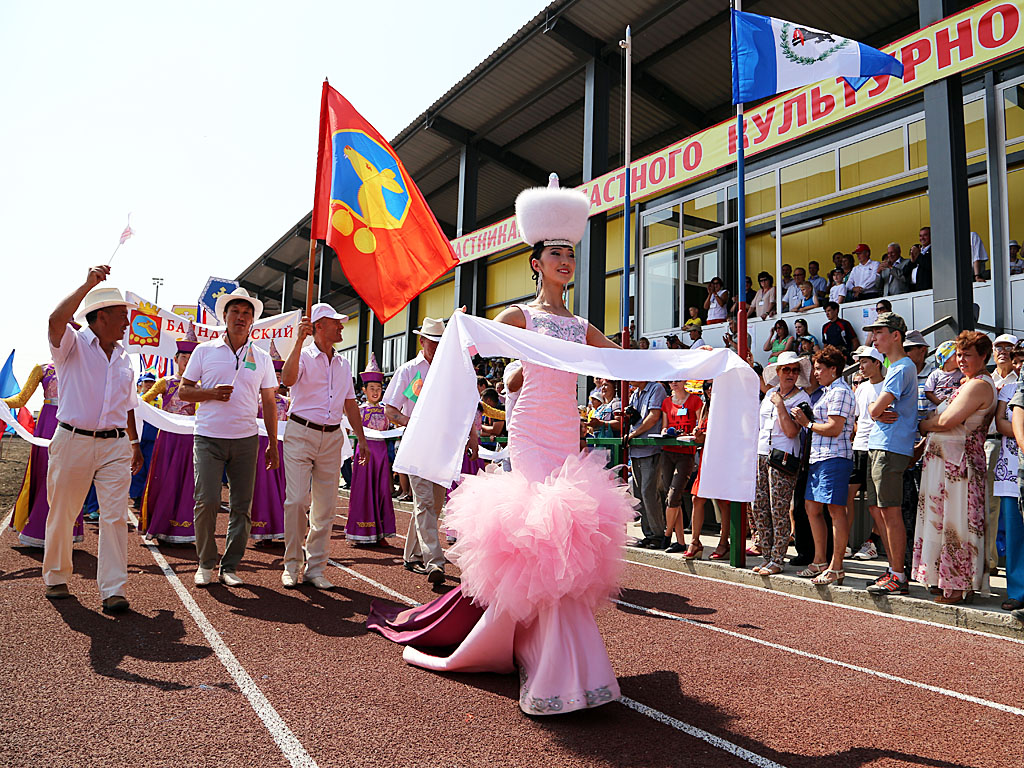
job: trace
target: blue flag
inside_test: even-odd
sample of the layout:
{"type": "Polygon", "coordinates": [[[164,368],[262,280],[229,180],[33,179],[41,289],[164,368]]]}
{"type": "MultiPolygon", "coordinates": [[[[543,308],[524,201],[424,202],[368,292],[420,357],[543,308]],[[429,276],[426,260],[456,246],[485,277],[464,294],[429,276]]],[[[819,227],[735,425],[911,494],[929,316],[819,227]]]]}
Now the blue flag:
{"type": "Polygon", "coordinates": [[[856,90],[872,76],[886,75],[903,78],[903,64],[891,55],[844,37],[783,20],[732,10],[732,38],[733,104],[751,102],[802,86],[836,77],[845,77],[856,90]]]}
{"type": "MultiPolygon", "coordinates": [[[[6,398],[20,393],[20,387],[13,373],[13,368],[14,350],[12,350],[6,362],[0,372],[0,398],[6,398]]],[[[14,433],[13,428],[7,427],[4,432],[14,433]]]]}

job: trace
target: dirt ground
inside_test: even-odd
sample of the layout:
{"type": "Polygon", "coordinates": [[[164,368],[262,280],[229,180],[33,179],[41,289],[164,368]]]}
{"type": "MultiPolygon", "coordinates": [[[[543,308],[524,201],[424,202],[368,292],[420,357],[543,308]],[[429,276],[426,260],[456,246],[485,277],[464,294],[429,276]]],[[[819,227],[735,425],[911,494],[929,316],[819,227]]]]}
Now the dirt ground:
{"type": "Polygon", "coordinates": [[[20,491],[31,446],[21,438],[5,436],[0,443],[0,519],[4,516],[14,504],[20,491]]]}

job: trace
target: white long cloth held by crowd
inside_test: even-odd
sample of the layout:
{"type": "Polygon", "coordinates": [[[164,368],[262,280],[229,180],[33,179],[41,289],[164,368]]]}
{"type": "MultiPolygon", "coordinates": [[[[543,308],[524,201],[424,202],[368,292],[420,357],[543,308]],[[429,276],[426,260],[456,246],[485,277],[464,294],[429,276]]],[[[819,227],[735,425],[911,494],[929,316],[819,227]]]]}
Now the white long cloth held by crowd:
{"type": "Polygon", "coordinates": [[[599,348],[553,338],[505,324],[456,312],[448,323],[395,460],[395,470],[425,478],[447,487],[459,477],[465,441],[473,420],[478,396],[472,357],[475,352],[485,357],[511,357],[563,371],[617,380],[658,381],[715,379],[700,481],[702,497],[744,502],[753,501],[756,477],[757,424],[759,384],[757,374],[732,351],[626,350],[599,348]]]}

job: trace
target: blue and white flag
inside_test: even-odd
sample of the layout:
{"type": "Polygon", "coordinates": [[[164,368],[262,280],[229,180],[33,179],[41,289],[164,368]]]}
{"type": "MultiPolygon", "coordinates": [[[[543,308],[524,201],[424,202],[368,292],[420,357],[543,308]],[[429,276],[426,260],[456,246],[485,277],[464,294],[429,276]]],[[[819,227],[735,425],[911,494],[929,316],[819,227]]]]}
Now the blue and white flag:
{"type": "Polygon", "coordinates": [[[853,40],[809,27],[778,19],[732,10],[732,50],[733,104],[739,104],[754,101],[802,86],[836,77],[847,77],[856,89],[869,77],[883,75],[903,76],[903,64],[892,56],[853,40]]]}

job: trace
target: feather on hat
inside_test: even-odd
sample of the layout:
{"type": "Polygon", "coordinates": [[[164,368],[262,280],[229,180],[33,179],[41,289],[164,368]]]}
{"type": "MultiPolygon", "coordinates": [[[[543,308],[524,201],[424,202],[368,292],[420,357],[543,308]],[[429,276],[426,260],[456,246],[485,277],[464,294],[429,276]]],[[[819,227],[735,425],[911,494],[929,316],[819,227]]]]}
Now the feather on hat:
{"type": "Polygon", "coordinates": [[[551,173],[548,187],[528,188],[517,196],[515,206],[518,229],[524,241],[531,246],[542,244],[546,246],[573,246],[582,239],[589,215],[589,201],[583,193],[574,189],[560,188],[557,174],[551,173]]]}

